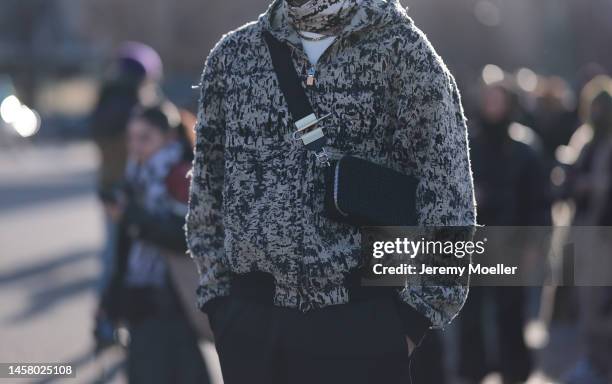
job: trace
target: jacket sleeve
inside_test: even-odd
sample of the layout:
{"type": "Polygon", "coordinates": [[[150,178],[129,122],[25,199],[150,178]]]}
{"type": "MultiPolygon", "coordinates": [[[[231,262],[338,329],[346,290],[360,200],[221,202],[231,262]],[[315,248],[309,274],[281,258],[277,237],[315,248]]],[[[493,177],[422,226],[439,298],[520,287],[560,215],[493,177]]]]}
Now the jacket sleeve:
{"type": "MultiPolygon", "coordinates": [[[[415,174],[420,180],[417,192],[417,208],[419,225],[435,232],[436,240],[445,241],[444,236],[452,237],[452,241],[471,239],[476,223],[475,203],[467,135],[467,127],[458,89],[454,79],[425,36],[415,28],[412,36],[407,37],[403,49],[398,55],[398,79],[393,83],[397,90],[397,118],[399,128],[394,135],[395,161],[415,174]]],[[[399,294],[400,301],[405,305],[400,311],[417,328],[424,329],[426,324],[433,328],[443,328],[457,315],[466,300],[468,292],[468,278],[459,278],[439,284],[434,281],[410,282],[399,294]]],[[[469,265],[470,257],[461,259],[451,256],[428,256],[427,263],[438,266],[453,265],[469,265]]]]}
{"type": "Polygon", "coordinates": [[[224,250],[223,201],[225,118],[222,103],[224,95],[222,56],[218,52],[218,45],[208,57],[201,79],[201,91],[196,132],[196,139],[186,222],[186,234],[188,249],[197,266],[200,277],[200,284],[198,290],[198,307],[206,312],[205,305],[215,298],[229,295],[230,278],[224,250]]]}

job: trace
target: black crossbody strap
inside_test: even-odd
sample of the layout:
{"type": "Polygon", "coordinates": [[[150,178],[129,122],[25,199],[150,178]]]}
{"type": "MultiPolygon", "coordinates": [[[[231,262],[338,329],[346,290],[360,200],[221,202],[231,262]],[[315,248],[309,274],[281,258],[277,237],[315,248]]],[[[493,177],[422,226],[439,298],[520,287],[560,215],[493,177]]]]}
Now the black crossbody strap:
{"type": "Polygon", "coordinates": [[[269,50],[271,57],[273,66],[276,73],[280,88],[286,100],[290,114],[296,123],[314,113],[311,105],[302,86],[300,77],[299,77],[293,64],[289,47],[275,38],[267,31],[263,31],[263,36],[269,50]]]}

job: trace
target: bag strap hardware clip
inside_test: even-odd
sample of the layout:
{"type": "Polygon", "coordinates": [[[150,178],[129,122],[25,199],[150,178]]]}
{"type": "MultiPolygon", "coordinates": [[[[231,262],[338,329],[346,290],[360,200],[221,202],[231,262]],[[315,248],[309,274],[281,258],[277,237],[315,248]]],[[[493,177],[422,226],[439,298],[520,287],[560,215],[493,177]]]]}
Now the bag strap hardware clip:
{"type": "Polygon", "coordinates": [[[295,124],[297,130],[293,134],[293,140],[299,140],[304,132],[331,116],[331,112],[317,119],[316,114],[312,113],[307,116],[299,120],[295,124]]]}

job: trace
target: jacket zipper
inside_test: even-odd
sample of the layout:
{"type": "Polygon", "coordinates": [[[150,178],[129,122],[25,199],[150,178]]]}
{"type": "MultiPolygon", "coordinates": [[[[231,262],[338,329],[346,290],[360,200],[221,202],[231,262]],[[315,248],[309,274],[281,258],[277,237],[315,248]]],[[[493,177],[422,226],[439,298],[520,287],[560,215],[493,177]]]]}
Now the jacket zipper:
{"type": "Polygon", "coordinates": [[[316,69],[314,66],[312,66],[308,69],[307,74],[307,76],[306,85],[310,87],[314,86],[315,81],[316,69]]]}
{"type": "MultiPolygon", "coordinates": [[[[326,58],[330,51],[336,44],[339,41],[344,37],[338,35],[333,42],[325,49],[315,64],[311,64],[307,71],[307,75],[306,84],[309,87],[314,87],[316,79],[316,75],[318,71],[317,69],[323,58],[326,58]]],[[[308,58],[302,50],[302,58],[309,62],[308,58]]]]}
{"type": "MultiPolygon", "coordinates": [[[[306,61],[310,65],[307,70],[307,77],[306,82],[307,88],[312,88],[315,86],[317,71],[317,66],[321,63],[323,58],[327,55],[330,50],[336,43],[340,39],[336,39],[322,54],[316,64],[311,64],[307,56],[304,51],[293,46],[293,48],[300,51],[299,53],[302,59],[306,61]]],[[[304,201],[311,195],[310,190],[311,186],[308,186],[305,194],[303,186],[302,189],[301,204],[303,209],[305,208],[304,201]]],[[[305,235],[306,231],[304,230],[301,237],[301,247],[302,255],[306,255],[306,242],[305,235]]],[[[310,156],[305,150],[302,155],[305,163],[310,156]]],[[[311,99],[316,99],[316,95],[311,93],[311,99]]],[[[301,303],[298,295],[298,300],[297,304],[300,308],[301,303]]],[[[306,225],[302,217],[302,225],[306,225]]],[[[304,273],[304,271],[299,271],[300,275],[304,273]]],[[[313,104],[313,110],[316,108],[313,104]]]]}

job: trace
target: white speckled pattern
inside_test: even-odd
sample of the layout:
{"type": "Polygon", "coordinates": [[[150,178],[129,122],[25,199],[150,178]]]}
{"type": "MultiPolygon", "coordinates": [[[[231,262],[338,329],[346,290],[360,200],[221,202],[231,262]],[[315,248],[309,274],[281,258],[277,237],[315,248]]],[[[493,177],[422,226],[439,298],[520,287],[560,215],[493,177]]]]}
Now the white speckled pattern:
{"type": "MultiPolygon", "coordinates": [[[[273,274],[276,280],[275,304],[304,311],[347,302],[348,294],[342,283],[346,274],[360,265],[360,235],[357,228],[333,222],[322,216],[324,187],[322,170],[313,157],[291,138],[292,122],[274,72],[269,54],[261,35],[263,29],[269,30],[275,37],[291,45],[294,65],[304,79],[311,64],[301,48],[300,38],[287,21],[283,0],[275,0],[259,19],[225,35],[210,53],[202,77],[202,91],[187,229],[188,245],[200,271],[199,306],[218,296],[229,295],[231,275],[261,270],[273,274]]],[[[351,154],[418,177],[417,206],[420,224],[431,226],[473,226],[476,220],[472,178],[469,160],[466,123],[455,81],[424,35],[413,23],[397,0],[363,0],[350,22],[318,61],[315,86],[305,89],[317,114],[333,113],[322,125],[329,139],[329,146],[333,154],[351,154]]],[[[467,295],[467,287],[458,283],[455,287],[409,286],[400,293],[400,297],[430,319],[435,327],[441,327],[452,319],[460,309],[467,295]]]]}

